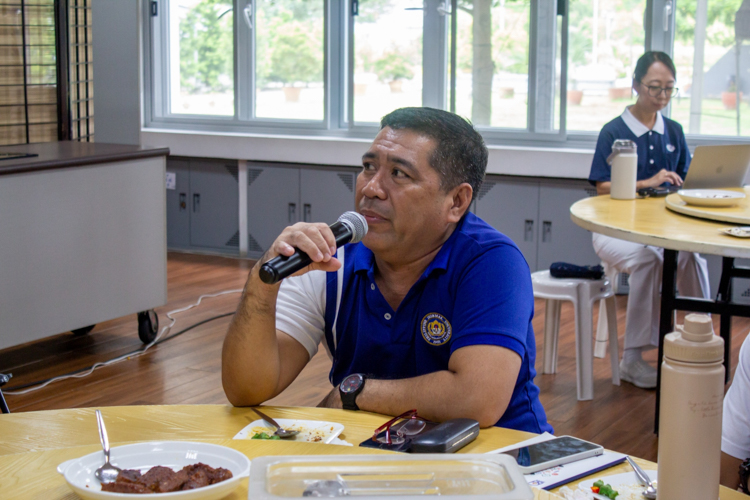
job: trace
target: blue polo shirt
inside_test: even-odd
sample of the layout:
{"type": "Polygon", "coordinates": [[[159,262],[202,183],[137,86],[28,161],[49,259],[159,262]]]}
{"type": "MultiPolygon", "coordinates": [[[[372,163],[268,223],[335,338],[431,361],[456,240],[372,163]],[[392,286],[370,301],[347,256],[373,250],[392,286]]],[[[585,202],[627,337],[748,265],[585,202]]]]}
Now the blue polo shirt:
{"type": "MultiPolygon", "coordinates": [[[[337,311],[336,300],[326,300],[325,319],[325,340],[334,360],[329,378],[334,386],[351,373],[364,373],[376,379],[404,379],[447,369],[450,356],[457,349],[472,345],[498,345],[516,352],[523,359],[509,406],[496,425],[535,433],[552,432],[539,398],[539,388],[534,384],[535,340],[532,325],[534,303],[529,267],[515,243],[469,212],[459,223],[432,262],[407,294],[395,312],[388,304],[375,283],[375,262],[373,253],[361,243],[346,245],[340,307],[337,311]]],[[[337,273],[327,273],[326,297],[337,297],[337,273]]]]}
{"type": "MultiPolygon", "coordinates": [[[[677,122],[665,117],[658,113],[654,129],[649,129],[635,118],[627,108],[623,114],[606,124],[600,132],[598,139],[589,177],[590,184],[594,185],[598,182],[607,182],[611,180],[611,167],[606,160],[612,151],[612,145],[616,139],[628,139],[636,142],[638,159],[637,180],[644,180],[652,177],[663,168],[677,173],[684,179],[687,173],[691,157],[681,125],[677,122]]],[[[664,183],[664,187],[670,184],[664,183]]]]}

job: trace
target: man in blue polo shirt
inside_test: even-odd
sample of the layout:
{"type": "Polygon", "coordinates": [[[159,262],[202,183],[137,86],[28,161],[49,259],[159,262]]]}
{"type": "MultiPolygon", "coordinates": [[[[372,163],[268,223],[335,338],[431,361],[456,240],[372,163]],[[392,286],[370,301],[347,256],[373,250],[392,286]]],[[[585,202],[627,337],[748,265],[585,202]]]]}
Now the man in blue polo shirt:
{"type": "Polygon", "coordinates": [[[250,274],[241,303],[224,341],[222,370],[224,388],[229,400],[236,406],[257,405],[279,394],[292,382],[323,342],[333,361],[330,378],[334,388],[322,404],[327,406],[397,415],[415,407],[424,418],[439,421],[461,417],[475,418],[484,427],[495,425],[533,432],[551,431],[534,384],[535,339],[531,323],[533,316],[533,296],[528,265],[514,243],[467,210],[483,179],[487,162],[487,150],[481,137],[466,120],[445,111],[427,108],[402,108],[383,118],[379,134],[363,157],[363,169],[356,182],[356,208],[368,221],[369,230],[362,242],[336,249],[333,234],[326,224],[299,223],[285,229],[250,274]],[[312,265],[278,285],[265,285],[258,277],[259,265],[278,255],[291,255],[297,247],[312,257],[312,265]]]}

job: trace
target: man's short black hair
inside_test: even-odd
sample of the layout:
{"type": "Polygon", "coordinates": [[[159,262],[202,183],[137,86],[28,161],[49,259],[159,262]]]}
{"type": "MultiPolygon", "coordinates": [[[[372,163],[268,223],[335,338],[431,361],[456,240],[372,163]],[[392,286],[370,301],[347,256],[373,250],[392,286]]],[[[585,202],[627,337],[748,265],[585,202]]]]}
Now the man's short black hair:
{"type": "Polygon", "coordinates": [[[435,140],[437,144],[430,158],[430,166],[438,172],[441,178],[441,188],[447,192],[464,182],[470,184],[473,190],[473,196],[476,196],[484,178],[488,160],[488,151],[481,136],[473,127],[469,121],[455,114],[442,110],[426,107],[408,107],[398,109],[384,116],[381,121],[381,128],[389,127],[395,130],[408,129],[435,140]]]}

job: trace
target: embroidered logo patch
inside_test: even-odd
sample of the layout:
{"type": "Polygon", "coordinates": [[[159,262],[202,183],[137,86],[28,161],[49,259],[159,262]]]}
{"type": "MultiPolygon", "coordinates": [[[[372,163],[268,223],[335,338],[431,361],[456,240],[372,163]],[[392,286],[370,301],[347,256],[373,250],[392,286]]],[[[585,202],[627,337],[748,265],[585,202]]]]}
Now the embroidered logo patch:
{"type": "Polygon", "coordinates": [[[421,332],[425,341],[431,345],[437,346],[445,344],[451,337],[452,333],[452,328],[450,323],[445,317],[438,313],[428,313],[423,319],[421,323],[421,332]]]}
{"type": "Polygon", "coordinates": [[[671,144],[667,144],[666,147],[667,151],[671,153],[675,151],[676,149],[676,147],[675,146],[671,144]]]}

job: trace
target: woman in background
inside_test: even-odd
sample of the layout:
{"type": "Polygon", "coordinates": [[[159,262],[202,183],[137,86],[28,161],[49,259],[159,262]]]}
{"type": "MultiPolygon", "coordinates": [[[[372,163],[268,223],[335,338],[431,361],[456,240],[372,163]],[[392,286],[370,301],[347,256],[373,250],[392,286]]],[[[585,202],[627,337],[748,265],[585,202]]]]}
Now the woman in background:
{"type": "MultiPolygon", "coordinates": [[[[636,103],[627,107],[621,115],[605,125],[599,135],[588,181],[596,186],[598,195],[610,193],[611,168],[606,160],[616,139],[628,139],[636,142],[638,159],[636,189],[665,186],[682,186],[691,159],[681,124],[662,116],[661,111],[675,94],[676,71],[672,59],[664,52],[650,51],[640,57],[634,71],[632,87],[637,96],[636,103]]],[[[629,290],[623,358],[620,364],[620,378],[641,388],[655,388],[657,369],[642,359],[642,352],[658,346],[660,303],[660,289],[664,249],[625,241],[594,233],[593,244],[596,253],[609,268],[629,274],[629,290]]],[[[677,286],[681,295],[708,298],[710,293],[706,261],[696,253],[678,252],[677,286]]]]}

